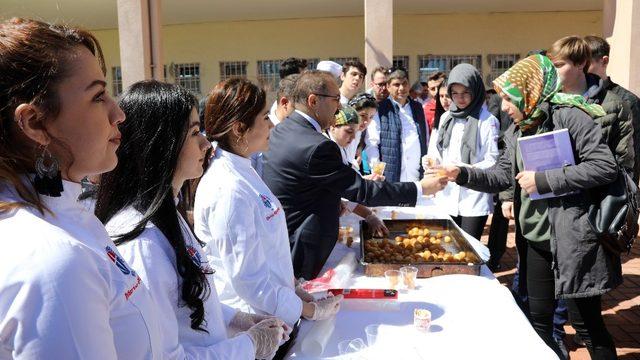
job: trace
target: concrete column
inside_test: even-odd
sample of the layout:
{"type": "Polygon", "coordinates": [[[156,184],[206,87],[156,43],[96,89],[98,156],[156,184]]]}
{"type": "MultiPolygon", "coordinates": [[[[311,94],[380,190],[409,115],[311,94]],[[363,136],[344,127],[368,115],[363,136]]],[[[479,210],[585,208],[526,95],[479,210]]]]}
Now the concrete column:
{"type": "Polygon", "coordinates": [[[610,63],[607,70],[613,81],[628,89],[636,94],[640,96],[640,47],[637,46],[640,44],[640,2],[635,0],[605,0],[603,4],[603,37],[605,37],[611,46],[610,57],[610,63]]]}
{"type": "Polygon", "coordinates": [[[117,0],[118,21],[120,52],[123,83],[123,89],[138,81],[153,78],[160,80],[164,79],[162,64],[160,25],[160,0],[117,0]]]}
{"type": "Polygon", "coordinates": [[[382,66],[389,67],[392,65],[393,53],[393,0],[364,0],[365,44],[364,59],[365,65],[369,72],[377,66],[382,66]]]}

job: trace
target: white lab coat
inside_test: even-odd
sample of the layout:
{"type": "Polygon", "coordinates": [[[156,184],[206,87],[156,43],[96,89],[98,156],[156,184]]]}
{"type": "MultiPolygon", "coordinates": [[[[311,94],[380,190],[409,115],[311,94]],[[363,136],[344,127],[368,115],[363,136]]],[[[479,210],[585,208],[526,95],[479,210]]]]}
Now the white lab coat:
{"type": "MultiPolygon", "coordinates": [[[[209,333],[192,329],[190,316],[192,312],[181,300],[181,279],[176,269],[176,259],[175,252],[164,234],[149,221],[144,231],[136,238],[118,246],[125,259],[140,275],[162,314],[158,319],[162,332],[164,357],[170,359],[255,359],[255,348],[251,339],[246,333],[241,333],[237,336],[228,339],[227,326],[238,310],[220,303],[213,279],[213,274],[206,275],[210,285],[210,294],[204,302],[205,320],[202,325],[209,333]]],[[[107,223],[106,228],[112,237],[126,233],[134,228],[144,216],[134,208],[127,208],[115,216],[107,223]]],[[[193,260],[197,264],[205,271],[210,272],[211,268],[201,247],[192,234],[182,217],[178,215],[187,249],[193,260]]]]}
{"type": "MultiPolygon", "coordinates": [[[[0,215],[0,359],[16,358],[33,359],[39,358],[76,359],[157,359],[162,357],[160,331],[156,322],[158,318],[155,305],[137,273],[124,261],[99,220],[76,200],[81,191],[80,184],[64,181],[62,197],[40,196],[44,203],[51,212],[44,215],[31,208],[24,208],[0,215]]],[[[0,183],[0,201],[13,201],[20,200],[14,188],[4,183],[0,183]]]]}
{"type": "MultiPolygon", "coordinates": [[[[499,121],[483,106],[478,123],[478,138],[475,157],[470,165],[461,162],[461,146],[466,120],[460,119],[454,119],[455,123],[452,132],[449,147],[443,150],[442,156],[437,149],[438,131],[430,139],[428,151],[428,156],[437,159],[443,164],[453,164],[461,166],[467,166],[480,169],[487,169],[495,165],[499,154],[497,143],[499,132],[499,121]]],[[[493,194],[475,191],[458,185],[454,182],[450,182],[443,190],[435,195],[435,201],[438,206],[452,216],[461,216],[474,217],[488,215],[493,213],[493,194]]],[[[440,120],[441,125],[449,113],[445,111],[440,120]]]]}
{"type": "Polygon", "coordinates": [[[285,215],[281,204],[251,166],[250,160],[225,151],[218,148],[209,168],[203,176],[196,192],[194,211],[195,232],[199,239],[207,243],[205,250],[211,261],[211,265],[216,269],[215,282],[222,302],[246,312],[275,315],[291,326],[298,320],[302,312],[302,301],[295,293],[295,284],[285,215]]]}

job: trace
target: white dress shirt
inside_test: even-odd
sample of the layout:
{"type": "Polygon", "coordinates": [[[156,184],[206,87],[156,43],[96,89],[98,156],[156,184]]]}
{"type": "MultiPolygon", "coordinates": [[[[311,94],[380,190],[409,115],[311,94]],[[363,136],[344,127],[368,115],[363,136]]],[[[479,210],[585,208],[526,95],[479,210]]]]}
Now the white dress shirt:
{"type": "Polygon", "coordinates": [[[278,125],[280,122],[276,114],[277,106],[277,100],[271,107],[268,116],[272,122],[274,126],[278,125]]]}
{"type": "MultiPolygon", "coordinates": [[[[421,157],[420,138],[418,134],[417,125],[413,118],[409,100],[402,106],[393,99],[389,98],[393,104],[398,106],[402,130],[401,135],[401,164],[400,181],[415,181],[420,180],[420,169],[421,157]]],[[[379,160],[384,161],[384,159],[380,159],[380,155],[378,147],[380,140],[380,130],[381,126],[380,122],[379,113],[377,113],[367,130],[367,133],[365,137],[366,149],[370,162],[374,162],[379,160]]],[[[429,142],[429,136],[427,132],[425,135],[427,143],[429,142]]]]}
{"type": "Polygon", "coordinates": [[[209,168],[203,176],[196,192],[194,211],[195,232],[199,239],[207,243],[205,250],[211,262],[211,266],[216,269],[215,282],[222,302],[246,312],[276,315],[290,325],[297,321],[302,312],[302,301],[295,293],[295,284],[285,215],[281,204],[251,166],[250,160],[225,151],[218,148],[209,168]]]}
{"type": "MultiPolygon", "coordinates": [[[[210,286],[209,296],[204,302],[205,321],[202,325],[208,332],[192,330],[190,316],[193,311],[182,303],[181,290],[182,280],[176,269],[176,258],[175,251],[163,233],[149,221],[142,233],[134,239],[117,246],[125,259],[139,273],[157,305],[162,316],[157,317],[162,330],[164,357],[168,359],[255,359],[255,348],[251,339],[245,332],[228,339],[227,330],[228,324],[238,311],[220,303],[214,282],[212,271],[202,247],[197,242],[183,218],[178,214],[179,220],[187,250],[194,262],[203,269],[210,286]]],[[[143,218],[142,214],[133,208],[128,208],[119,213],[105,225],[111,236],[120,235],[132,230],[143,218]]]]}
{"type": "MultiPolygon", "coordinates": [[[[156,306],[138,274],[124,261],[99,220],[76,200],[82,190],[80,184],[63,181],[64,190],[60,197],[39,196],[51,212],[43,214],[32,208],[23,208],[0,215],[0,359],[20,358],[25,359],[162,359],[162,346],[156,306]]],[[[0,201],[22,201],[13,186],[0,182],[0,201]]]]}
{"type": "MultiPolygon", "coordinates": [[[[437,148],[437,136],[433,136],[429,144],[428,156],[438,159],[443,164],[452,164],[460,166],[467,166],[480,169],[486,169],[492,167],[496,162],[499,154],[497,143],[499,132],[499,121],[483,106],[478,123],[478,138],[475,157],[470,164],[462,163],[461,158],[461,147],[466,119],[453,119],[454,124],[448,149],[443,149],[442,157],[437,148]]],[[[449,182],[443,191],[436,193],[435,202],[444,209],[452,216],[463,216],[474,217],[488,215],[493,212],[493,194],[475,191],[458,185],[454,182],[449,182]]],[[[445,111],[440,120],[441,126],[450,113],[445,111]]]]}
{"type": "Polygon", "coordinates": [[[299,114],[303,117],[314,127],[317,132],[322,132],[322,130],[317,120],[302,112],[298,110],[295,110],[295,112],[299,114]]]}

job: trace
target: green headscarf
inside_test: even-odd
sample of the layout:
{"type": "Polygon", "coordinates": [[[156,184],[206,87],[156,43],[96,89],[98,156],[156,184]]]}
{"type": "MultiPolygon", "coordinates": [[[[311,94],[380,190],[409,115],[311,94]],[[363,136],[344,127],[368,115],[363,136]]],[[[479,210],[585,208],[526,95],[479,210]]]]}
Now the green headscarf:
{"type": "Polygon", "coordinates": [[[343,106],[338,112],[335,116],[335,121],[334,126],[350,125],[353,124],[357,125],[359,122],[359,116],[357,112],[353,107],[349,106],[343,106]]]}
{"type": "Polygon", "coordinates": [[[542,55],[532,55],[520,61],[493,81],[494,87],[497,92],[508,96],[516,107],[523,113],[524,117],[519,126],[521,130],[526,131],[535,128],[544,120],[543,113],[538,106],[544,102],[550,102],[556,104],[563,104],[578,107],[594,118],[600,117],[606,114],[603,108],[596,104],[588,104],[581,95],[569,94],[559,92],[562,86],[554,66],[550,59],[542,55]]]}

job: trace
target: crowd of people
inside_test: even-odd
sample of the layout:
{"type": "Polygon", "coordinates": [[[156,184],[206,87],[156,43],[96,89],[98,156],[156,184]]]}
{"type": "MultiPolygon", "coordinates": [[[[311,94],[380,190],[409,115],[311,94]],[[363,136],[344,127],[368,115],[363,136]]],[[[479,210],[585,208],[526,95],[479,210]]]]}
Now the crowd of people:
{"type": "Polygon", "coordinates": [[[594,359],[616,359],[616,348],[601,316],[601,296],[623,282],[619,255],[606,250],[586,222],[589,190],[615,181],[619,169],[630,172],[637,184],[640,111],[638,98],[608,78],[609,45],[602,38],[568,36],[516,63],[486,89],[480,71],[469,64],[458,64],[447,74],[439,72],[411,85],[406,69],[376,67],[370,74],[362,63],[322,61],[311,70],[303,59],[289,58],[281,64],[276,100],[269,105],[266,90],[244,78],[231,78],[216,84],[202,101],[180,86],[152,80],[133,83],[116,101],[106,90],[104,57],[96,37],[81,29],[26,19],[11,19],[0,25],[0,235],[0,358],[107,358],[144,359],[157,358],[255,359],[284,358],[302,320],[313,321],[331,318],[339,311],[343,295],[316,298],[303,289],[300,281],[317,277],[337,242],[340,216],[349,211],[361,216],[377,233],[389,232],[370,206],[413,206],[427,194],[467,233],[480,239],[489,214],[493,216],[489,245],[491,252],[490,267],[497,270],[505,246],[508,220],[515,219],[519,265],[513,292],[537,333],[561,358],[568,358],[560,330],[568,318],[594,359]],[[575,165],[538,172],[524,170],[518,138],[567,128],[575,157],[575,165]],[[532,201],[532,194],[553,193],[554,197],[532,201]],[[379,163],[386,164],[382,173],[374,170],[379,163]],[[362,91],[368,76],[370,90],[362,91]]]}

